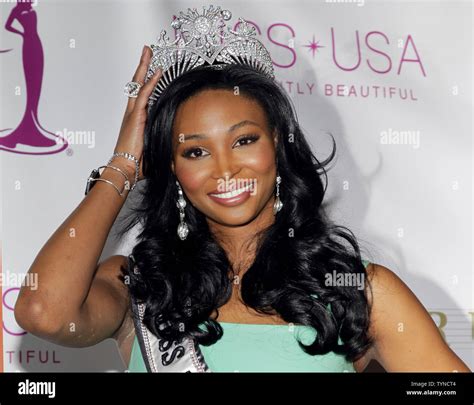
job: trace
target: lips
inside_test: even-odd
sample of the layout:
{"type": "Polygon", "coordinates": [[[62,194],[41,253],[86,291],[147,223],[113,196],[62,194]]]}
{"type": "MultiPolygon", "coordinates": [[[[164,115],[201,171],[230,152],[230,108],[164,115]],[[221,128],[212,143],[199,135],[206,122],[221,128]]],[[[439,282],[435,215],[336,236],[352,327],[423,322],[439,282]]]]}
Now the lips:
{"type": "Polygon", "coordinates": [[[248,185],[232,191],[222,193],[218,193],[212,192],[208,194],[211,199],[221,205],[228,206],[234,206],[239,205],[245,202],[250,196],[251,185],[248,185]]]}
{"type": "Polygon", "coordinates": [[[243,192],[250,191],[251,187],[251,185],[247,185],[238,189],[222,193],[220,193],[216,190],[215,190],[210,193],[208,193],[209,195],[217,198],[226,199],[232,198],[237,196],[243,193],[243,192]]]}

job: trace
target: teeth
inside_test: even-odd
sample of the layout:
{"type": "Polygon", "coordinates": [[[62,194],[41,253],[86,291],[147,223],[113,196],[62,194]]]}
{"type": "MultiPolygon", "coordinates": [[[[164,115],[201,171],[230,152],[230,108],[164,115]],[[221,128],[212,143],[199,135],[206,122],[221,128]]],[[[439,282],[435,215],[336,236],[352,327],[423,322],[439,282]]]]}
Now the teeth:
{"type": "Polygon", "coordinates": [[[216,194],[211,194],[211,195],[216,197],[225,199],[234,197],[250,189],[250,185],[249,185],[242,188],[232,191],[224,193],[216,194]]]}

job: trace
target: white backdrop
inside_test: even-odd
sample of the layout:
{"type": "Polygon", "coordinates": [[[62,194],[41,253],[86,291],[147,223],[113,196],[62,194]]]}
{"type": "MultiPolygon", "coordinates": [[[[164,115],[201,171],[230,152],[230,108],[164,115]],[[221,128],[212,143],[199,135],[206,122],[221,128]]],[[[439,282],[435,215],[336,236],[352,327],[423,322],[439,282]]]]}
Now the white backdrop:
{"type": "MultiPolygon", "coordinates": [[[[1,2],[1,98],[0,137],[20,128],[14,135],[25,141],[25,131],[35,131],[35,126],[20,127],[36,96],[38,100],[38,118],[44,138],[55,139],[53,133],[67,139],[69,145],[48,147],[18,144],[14,147],[1,146],[3,229],[3,274],[4,370],[13,371],[125,370],[111,339],[87,350],[63,348],[24,333],[15,322],[12,310],[19,288],[14,275],[26,273],[43,244],[83,198],[85,181],[92,168],[104,164],[114,149],[126,101],[121,89],[134,73],[143,45],[153,43],[163,28],[172,36],[169,24],[178,11],[209,4],[219,5],[233,12],[232,25],[240,16],[256,24],[260,38],[272,55],[277,77],[294,101],[301,124],[318,158],[324,158],[330,150],[328,131],[337,139],[338,155],[329,172],[329,187],[326,199],[334,218],[354,231],[360,240],[366,258],[391,268],[410,286],[440,325],[451,347],[474,368],[473,341],[474,325],[472,235],[472,2],[466,1],[238,1],[40,1],[34,8],[38,21],[37,29],[44,53],[44,72],[39,74],[40,56],[22,55],[23,37],[4,29],[14,3],[1,2]],[[27,83],[42,83],[41,92],[31,90],[27,101],[27,83]]],[[[131,252],[133,236],[119,243],[111,236],[101,257],[131,252]]],[[[14,26],[21,31],[22,27],[17,21],[14,26]]]]}

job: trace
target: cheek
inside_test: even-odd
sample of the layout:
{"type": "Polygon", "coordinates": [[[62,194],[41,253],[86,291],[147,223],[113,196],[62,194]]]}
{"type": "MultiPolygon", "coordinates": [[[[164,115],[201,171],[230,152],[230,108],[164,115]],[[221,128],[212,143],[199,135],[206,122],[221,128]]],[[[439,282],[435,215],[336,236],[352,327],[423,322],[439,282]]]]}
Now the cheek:
{"type": "Polygon", "coordinates": [[[176,175],[180,183],[187,193],[192,195],[199,192],[202,188],[206,182],[209,176],[208,171],[202,166],[196,171],[196,165],[188,164],[184,161],[177,161],[175,168],[176,175]]]}
{"type": "Polygon", "coordinates": [[[271,144],[267,143],[263,143],[245,152],[241,162],[248,168],[252,170],[261,175],[271,174],[270,171],[275,165],[275,157],[273,148],[271,144]]]}

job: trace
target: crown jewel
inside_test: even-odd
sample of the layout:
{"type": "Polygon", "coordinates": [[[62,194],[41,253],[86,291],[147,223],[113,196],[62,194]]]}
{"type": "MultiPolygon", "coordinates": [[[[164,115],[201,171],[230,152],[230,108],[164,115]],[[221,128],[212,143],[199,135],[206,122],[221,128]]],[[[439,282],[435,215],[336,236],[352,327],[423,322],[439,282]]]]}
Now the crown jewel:
{"type": "Polygon", "coordinates": [[[180,12],[178,17],[170,25],[177,31],[175,41],[170,41],[166,35],[166,31],[162,30],[157,43],[151,45],[153,55],[146,76],[147,82],[158,68],[163,69],[163,74],[149,98],[149,107],[154,104],[168,85],[175,79],[184,73],[207,63],[215,68],[222,67],[222,64],[243,64],[251,66],[274,80],[274,71],[272,61],[269,53],[262,43],[255,37],[256,33],[255,27],[240,17],[235,31],[230,29],[225,22],[231,19],[231,12],[211,5],[207,10],[204,5],[202,14],[198,13],[197,9],[188,9],[186,13],[180,12]]]}

